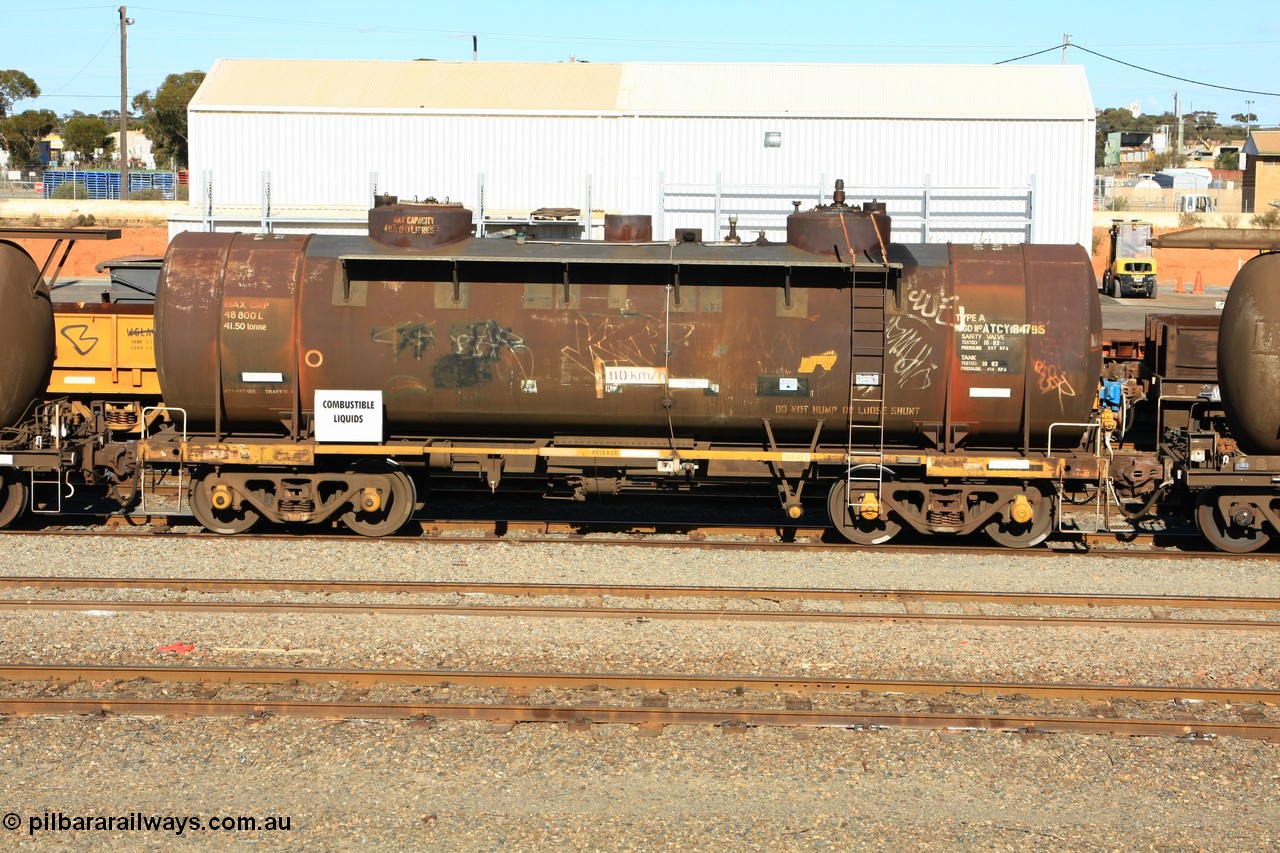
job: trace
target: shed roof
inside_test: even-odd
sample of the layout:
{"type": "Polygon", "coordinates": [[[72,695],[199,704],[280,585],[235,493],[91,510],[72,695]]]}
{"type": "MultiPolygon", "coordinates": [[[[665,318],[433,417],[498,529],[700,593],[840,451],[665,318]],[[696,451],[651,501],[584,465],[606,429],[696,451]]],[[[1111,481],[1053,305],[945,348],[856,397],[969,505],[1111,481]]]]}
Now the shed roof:
{"type": "Polygon", "coordinates": [[[192,112],[234,111],[388,113],[718,116],[1090,120],[1096,116],[1083,67],[1056,65],[871,65],[681,63],[540,63],[219,59],[189,105],[192,112]]]}
{"type": "Polygon", "coordinates": [[[1245,153],[1256,156],[1280,156],[1280,129],[1270,131],[1252,131],[1244,149],[1245,153]]]}

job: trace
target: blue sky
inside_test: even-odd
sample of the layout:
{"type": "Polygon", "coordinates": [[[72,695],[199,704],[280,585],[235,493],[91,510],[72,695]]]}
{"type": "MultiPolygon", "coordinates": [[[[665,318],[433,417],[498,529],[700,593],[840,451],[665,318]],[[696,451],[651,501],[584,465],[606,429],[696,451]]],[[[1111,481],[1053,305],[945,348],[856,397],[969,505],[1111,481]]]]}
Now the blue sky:
{"type": "MultiPolygon", "coordinates": [[[[1066,61],[1086,67],[1095,104],[1099,108],[1139,103],[1144,112],[1172,111],[1174,91],[1180,93],[1184,110],[1213,110],[1225,121],[1250,107],[1264,125],[1280,126],[1280,16],[1266,3],[1214,6],[1208,3],[1024,2],[945,2],[883,3],[786,1],[721,3],[652,1],[627,3],[544,0],[421,1],[222,0],[215,2],[149,2],[128,6],[129,96],[158,87],[169,73],[209,69],[217,58],[407,59],[471,60],[473,34],[478,37],[479,59],[491,61],[654,61],[992,64],[1056,46],[1068,32],[1073,44],[1147,70],[1131,68],[1073,47],[1066,61]]],[[[32,4],[0,0],[6,35],[0,42],[0,69],[17,68],[34,78],[44,94],[38,101],[21,101],[16,108],[93,113],[120,106],[119,5],[32,4]]],[[[1021,63],[1060,63],[1062,50],[1051,50],[1021,63]]]]}

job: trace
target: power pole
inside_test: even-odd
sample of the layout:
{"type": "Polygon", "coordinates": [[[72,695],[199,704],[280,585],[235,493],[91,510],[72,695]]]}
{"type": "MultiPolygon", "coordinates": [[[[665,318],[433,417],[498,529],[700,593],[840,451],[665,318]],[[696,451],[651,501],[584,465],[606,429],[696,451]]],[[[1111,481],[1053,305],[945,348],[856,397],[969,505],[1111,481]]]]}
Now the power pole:
{"type": "Polygon", "coordinates": [[[1070,34],[1063,33],[1063,44],[1062,49],[1061,64],[1065,65],[1067,61],[1067,49],[1070,44],[1070,34]]]}
{"type": "Polygon", "coordinates": [[[129,199],[127,126],[128,122],[127,87],[127,26],[133,23],[133,19],[127,17],[127,6],[119,6],[120,23],[121,59],[120,122],[120,171],[121,175],[120,190],[120,200],[129,199]]]}
{"type": "Polygon", "coordinates": [[[1178,93],[1174,93],[1175,103],[1175,112],[1177,123],[1177,141],[1172,164],[1172,168],[1180,168],[1182,164],[1182,155],[1184,143],[1184,138],[1185,124],[1183,120],[1178,93]]]}

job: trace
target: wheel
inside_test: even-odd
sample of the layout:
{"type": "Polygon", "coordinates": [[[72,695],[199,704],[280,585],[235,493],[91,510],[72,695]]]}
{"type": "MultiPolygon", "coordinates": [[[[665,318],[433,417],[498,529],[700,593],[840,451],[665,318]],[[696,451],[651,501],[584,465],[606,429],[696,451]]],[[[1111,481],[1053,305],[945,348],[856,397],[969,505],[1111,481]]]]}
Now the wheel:
{"type": "Polygon", "coordinates": [[[1052,532],[1054,519],[1053,500],[1041,490],[1032,488],[1022,495],[1032,507],[1032,518],[1025,522],[1019,522],[1006,517],[1009,513],[1005,509],[992,518],[983,528],[983,532],[996,544],[1009,548],[1030,548],[1042,543],[1052,532]]]}
{"type": "Polygon", "coordinates": [[[396,532],[408,522],[413,512],[416,496],[413,482],[402,470],[390,470],[352,474],[353,481],[361,490],[371,488],[377,491],[379,498],[379,506],[371,512],[353,508],[342,515],[342,522],[353,531],[366,537],[380,537],[396,532]]]}
{"type": "Polygon", "coordinates": [[[1195,519],[1198,528],[1207,541],[1217,549],[1225,552],[1241,554],[1256,551],[1269,543],[1271,536],[1264,529],[1240,526],[1230,519],[1224,518],[1219,508],[1219,497],[1223,496],[1221,492],[1207,491],[1200,496],[1197,505],[1195,519]]]}
{"type": "Polygon", "coordinates": [[[218,509],[213,506],[212,492],[220,483],[220,479],[212,474],[192,481],[190,493],[190,505],[192,513],[199,524],[211,532],[226,535],[238,534],[249,530],[260,518],[260,514],[246,502],[242,501],[239,508],[218,509]]]}
{"type": "Polygon", "coordinates": [[[1105,295],[1110,296],[1114,296],[1114,295],[1111,285],[1112,279],[1109,271],[1103,273],[1101,292],[1105,295]]]}
{"type": "Polygon", "coordinates": [[[864,545],[874,545],[886,543],[900,532],[901,524],[892,518],[884,519],[880,518],[866,519],[850,507],[848,501],[848,482],[844,479],[839,479],[833,485],[829,493],[828,504],[829,515],[837,531],[845,538],[854,543],[864,545]]]}
{"type": "Polygon", "coordinates": [[[7,469],[0,473],[0,529],[6,528],[18,518],[26,507],[28,491],[22,473],[15,469],[7,469]]]}
{"type": "Polygon", "coordinates": [[[1155,299],[1157,296],[1157,289],[1158,285],[1153,284],[1148,294],[1148,299],[1155,299]]]}

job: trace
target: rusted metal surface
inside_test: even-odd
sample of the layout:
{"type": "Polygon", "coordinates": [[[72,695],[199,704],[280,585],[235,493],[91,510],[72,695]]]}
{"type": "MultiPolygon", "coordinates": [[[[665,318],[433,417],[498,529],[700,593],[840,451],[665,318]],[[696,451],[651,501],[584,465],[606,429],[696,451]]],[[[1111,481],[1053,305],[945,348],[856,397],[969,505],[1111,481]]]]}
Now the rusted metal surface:
{"type": "Polygon", "coordinates": [[[818,207],[808,212],[795,212],[787,218],[787,243],[808,252],[833,256],[851,263],[865,253],[884,260],[891,238],[891,220],[885,211],[885,204],[867,203],[860,208],[849,206],[845,201],[843,181],[837,181],[832,204],[818,207]]]}
{"type": "Polygon", "coordinates": [[[1280,630],[1280,620],[1246,619],[1208,619],[1108,616],[1094,613],[1083,616],[1054,616],[1035,614],[1006,614],[844,611],[738,610],[723,608],[664,608],[604,606],[542,606],[532,605],[355,603],[220,601],[163,601],[108,599],[80,600],[20,600],[0,599],[0,610],[26,610],[100,612],[125,612],[302,613],[329,615],[446,616],[513,618],[587,618],[600,619],[793,623],[798,622],[834,625],[874,622],[901,624],[956,624],[1015,627],[1064,627],[1217,630],[1264,632],[1280,630]]]}
{"type": "Polygon", "coordinates": [[[1172,685],[1093,684],[922,679],[814,678],[783,675],[713,675],[709,674],[528,672],[455,670],[232,667],[24,664],[0,664],[0,680],[123,682],[141,678],[164,683],[346,683],[358,686],[388,685],[425,686],[444,683],[466,687],[549,688],[623,690],[634,689],[676,691],[685,690],[855,694],[862,692],[920,695],[1013,696],[1054,700],[1070,699],[1155,701],[1190,700],[1219,703],[1280,702],[1280,690],[1267,688],[1172,685]]]}
{"type": "Polygon", "coordinates": [[[845,443],[848,422],[876,424],[880,403],[860,404],[857,397],[884,398],[889,439],[913,445],[923,440],[1012,449],[1043,438],[1049,422],[1086,420],[1100,363],[1100,308],[1088,259],[1079,247],[1017,246],[998,248],[890,245],[888,266],[863,260],[859,266],[785,245],[539,243],[471,239],[425,251],[399,252],[360,238],[315,237],[305,248],[297,239],[182,235],[171,248],[157,313],[164,328],[158,355],[166,400],[209,421],[221,392],[226,420],[234,424],[287,423],[290,409],[310,410],[316,389],[381,390],[390,429],[419,435],[582,434],[760,440],[765,417],[783,441],[808,440],[820,419],[825,440],[845,443]],[[227,328],[242,310],[253,329],[227,328]],[[246,383],[245,373],[281,381],[246,383]],[[850,412],[850,383],[859,386],[850,412]]]}
{"type": "Polygon", "coordinates": [[[1273,230],[1251,229],[1205,228],[1193,228],[1164,234],[1151,239],[1150,244],[1153,248],[1170,249],[1176,248],[1195,249],[1255,249],[1261,251],[1280,251],[1280,233],[1273,230]]]}
{"type": "Polygon", "coordinates": [[[472,231],[472,213],[458,204],[414,204],[393,203],[377,205],[369,211],[369,236],[379,244],[396,248],[425,249],[458,241],[470,235],[472,231]]]}
{"type": "Polygon", "coordinates": [[[458,594],[524,597],[531,596],[585,596],[621,598],[712,598],[802,601],[875,601],[919,605],[925,603],[1025,606],[1124,607],[1194,609],[1269,610],[1280,611],[1280,598],[1221,596],[1156,596],[1080,593],[1001,592],[950,590],[676,586],[597,584],[551,584],[427,581],[317,581],[300,579],[91,577],[0,576],[0,588],[66,589],[157,589],[183,592],[288,591],[311,593],[458,594]]]}
{"type": "Polygon", "coordinates": [[[147,716],[287,716],[326,719],[391,719],[429,722],[440,719],[513,723],[526,722],[562,722],[582,729],[593,724],[631,724],[643,726],[692,725],[732,726],[831,727],[858,729],[903,728],[1018,732],[1026,734],[1069,732],[1130,736],[1161,736],[1196,740],[1226,736],[1273,741],[1280,739],[1280,723],[1131,719],[1016,714],[894,713],[854,710],[825,711],[789,709],[767,711],[732,708],[604,708],[595,704],[568,706],[455,703],[418,703],[276,700],[90,699],[46,698],[42,699],[0,699],[0,713],[15,715],[101,715],[124,714],[147,716]]]}
{"type": "Polygon", "coordinates": [[[25,239],[35,240],[42,239],[59,241],[66,240],[114,240],[121,238],[121,228],[78,228],[64,229],[37,227],[13,227],[5,226],[0,228],[0,238],[25,239]]]}
{"type": "Polygon", "coordinates": [[[170,244],[156,300],[156,363],[165,400],[168,406],[185,409],[191,422],[197,423],[292,424],[297,402],[297,356],[295,350],[294,308],[311,236],[246,235],[190,232],[179,235],[170,244]]]}
{"type": "Polygon", "coordinates": [[[22,416],[36,396],[42,392],[50,374],[55,352],[53,315],[48,286],[31,256],[15,243],[0,240],[0,340],[4,348],[3,368],[0,372],[0,427],[12,426],[22,416]]]}
{"type": "Polygon", "coordinates": [[[1280,454],[1280,254],[1266,254],[1247,262],[1233,281],[1222,313],[1218,345],[1218,379],[1226,412],[1236,437],[1247,452],[1258,454],[1280,454]]]}
{"type": "Polygon", "coordinates": [[[1101,364],[1101,312],[1089,259],[1080,247],[1032,245],[990,246],[925,246],[897,247],[910,252],[915,263],[904,263],[903,282],[890,303],[886,324],[887,431],[904,437],[914,430],[932,434],[937,446],[1012,446],[1042,445],[1051,423],[1088,421],[1101,364]]]}
{"type": "MultiPolygon", "coordinates": [[[[1148,366],[1152,374],[1171,382],[1214,383],[1217,379],[1217,357],[1220,316],[1199,314],[1167,315],[1148,314],[1146,318],[1146,341],[1148,366]]],[[[1186,393],[1170,389],[1167,393],[1186,393]]]]}
{"type": "Polygon", "coordinates": [[[652,217],[648,215],[634,215],[606,214],[604,228],[604,241],[609,242],[631,243],[638,242],[649,242],[653,240],[652,225],[652,217]]]}
{"type": "Polygon", "coordinates": [[[936,696],[950,694],[1109,701],[1120,698],[1163,703],[1177,699],[1222,703],[1275,703],[1277,691],[1218,688],[1031,684],[968,682],[650,675],[507,673],[160,667],[66,667],[10,666],[0,668],[0,676],[10,680],[121,682],[142,679],[164,683],[238,684],[347,683],[358,687],[371,685],[426,686],[442,683],[467,687],[505,687],[511,694],[524,695],[533,688],[556,687],[588,691],[589,697],[579,702],[553,705],[471,702],[424,703],[414,702],[115,698],[0,698],[0,713],[24,715],[109,713],[182,715],[286,715],[310,717],[484,720],[528,722],[679,724],[936,728],[1034,732],[1066,731],[1187,737],[1235,736],[1268,739],[1280,738],[1280,723],[1248,708],[1242,721],[1156,718],[1122,719],[1115,716],[1073,717],[1042,714],[949,711],[938,708],[924,712],[876,711],[853,708],[814,710],[807,701],[785,701],[786,708],[750,707],[713,708],[670,707],[670,702],[647,702],[636,706],[601,704],[598,690],[638,690],[763,691],[772,705],[780,691],[802,696],[825,692],[901,693],[936,696]]]}

